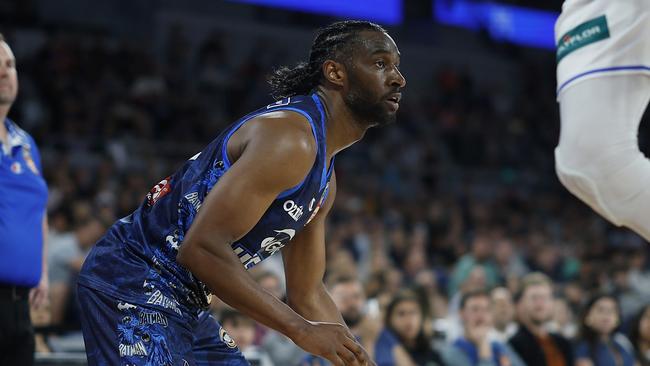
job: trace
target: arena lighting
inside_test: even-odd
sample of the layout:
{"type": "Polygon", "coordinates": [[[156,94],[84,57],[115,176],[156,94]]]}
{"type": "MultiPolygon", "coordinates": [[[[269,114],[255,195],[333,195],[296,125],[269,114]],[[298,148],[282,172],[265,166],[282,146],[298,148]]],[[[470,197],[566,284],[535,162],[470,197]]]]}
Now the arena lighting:
{"type": "Polygon", "coordinates": [[[403,19],[403,13],[402,0],[229,0],[234,2],[254,4],[320,14],[331,15],[340,17],[369,20],[389,25],[393,25],[400,24],[403,19]]]}
{"type": "Polygon", "coordinates": [[[494,40],[505,41],[525,46],[529,46],[554,50],[555,46],[554,37],[554,25],[559,13],[551,12],[501,4],[489,1],[453,0],[433,0],[433,15],[435,20],[443,24],[467,28],[476,31],[485,29],[494,40]]]}

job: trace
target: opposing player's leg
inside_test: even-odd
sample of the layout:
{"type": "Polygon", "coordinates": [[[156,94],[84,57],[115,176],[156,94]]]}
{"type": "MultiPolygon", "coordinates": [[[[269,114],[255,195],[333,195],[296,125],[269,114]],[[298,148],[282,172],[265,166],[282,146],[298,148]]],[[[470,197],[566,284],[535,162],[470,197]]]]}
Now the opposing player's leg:
{"type": "Polygon", "coordinates": [[[194,338],[193,343],[193,355],[197,366],[249,366],[250,364],[244,357],[233,340],[209,312],[205,311],[199,314],[198,324],[193,331],[194,338]]]}
{"type": "Polygon", "coordinates": [[[81,323],[89,366],[128,365],[161,365],[196,366],[192,352],[192,339],[191,328],[187,319],[161,312],[154,308],[137,305],[115,298],[84,286],[78,286],[78,294],[81,312],[81,323]]]}
{"type": "Polygon", "coordinates": [[[631,228],[650,241],[650,162],[639,149],[637,136],[639,124],[650,99],[650,77],[644,75],[628,74],[626,75],[610,75],[581,81],[563,91],[560,96],[561,130],[560,142],[555,152],[557,174],[563,185],[572,193],[614,224],[631,228]]]}

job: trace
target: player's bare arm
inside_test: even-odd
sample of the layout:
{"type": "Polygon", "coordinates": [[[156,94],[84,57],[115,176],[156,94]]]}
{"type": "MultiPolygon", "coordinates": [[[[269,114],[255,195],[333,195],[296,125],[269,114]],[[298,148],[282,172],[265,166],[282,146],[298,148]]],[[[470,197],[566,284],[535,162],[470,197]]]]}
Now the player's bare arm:
{"type": "MultiPolygon", "coordinates": [[[[336,195],[336,178],[334,172],[330,181],[328,197],[320,210],[310,224],[293,239],[291,244],[283,249],[283,255],[287,292],[288,303],[295,311],[308,320],[314,321],[335,323],[345,326],[345,322],[323,283],[326,265],[325,226],[327,216],[333,205],[336,195]]],[[[357,356],[360,360],[371,359],[362,348],[358,347],[355,351],[357,356]]],[[[346,329],[350,337],[354,336],[346,329]]]]}
{"type": "Polygon", "coordinates": [[[279,112],[268,114],[251,121],[234,135],[228,146],[229,155],[234,164],[221,178],[209,194],[187,235],[176,259],[210,287],[223,301],[259,322],[285,334],[306,350],[324,357],[338,365],[359,365],[353,351],[358,351],[359,345],[348,336],[344,327],[333,325],[318,325],[310,323],[286,305],[258,285],[246,271],[229,245],[242,237],[256,224],[271,204],[280,193],[300,183],[313,165],[317,148],[309,125],[301,115],[291,112],[279,112]],[[310,341],[317,333],[318,339],[310,341]]]}
{"type": "Polygon", "coordinates": [[[333,174],[330,183],[330,187],[327,199],[316,216],[308,226],[292,240],[292,244],[282,249],[286,281],[288,303],[293,309],[307,319],[314,321],[325,321],[345,324],[339,312],[326,289],[323,283],[326,261],[325,238],[325,227],[326,217],[332,206],[336,195],[336,183],[335,174],[333,174]]]}

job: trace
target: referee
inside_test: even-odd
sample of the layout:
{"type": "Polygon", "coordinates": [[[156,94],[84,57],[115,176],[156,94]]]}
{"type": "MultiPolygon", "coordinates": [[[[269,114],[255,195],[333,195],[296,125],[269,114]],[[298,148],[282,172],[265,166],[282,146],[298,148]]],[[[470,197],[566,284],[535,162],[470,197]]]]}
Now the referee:
{"type": "Polygon", "coordinates": [[[34,139],[6,117],[17,95],[18,85],[15,58],[9,46],[0,33],[0,365],[34,365],[34,336],[30,318],[30,306],[41,307],[48,299],[48,283],[44,241],[47,224],[45,211],[47,198],[47,187],[42,175],[40,156],[34,139]]]}

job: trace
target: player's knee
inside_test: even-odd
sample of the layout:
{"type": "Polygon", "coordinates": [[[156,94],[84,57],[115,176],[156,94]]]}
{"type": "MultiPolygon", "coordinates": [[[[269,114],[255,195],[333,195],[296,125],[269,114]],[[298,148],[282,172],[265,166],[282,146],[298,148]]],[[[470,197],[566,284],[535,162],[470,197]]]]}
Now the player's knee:
{"type": "Polygon", "coordinates": [[[578,164],[568,164],[567,160],[560,149],[558,148],[555,153],[555,168],[557,176],[562,185],[573,194],[582,200],[588,202],[594,202],[598,200],[598,183],[590,173],[594,171],[593,168],[578,164]]]}
{"type": "Polygon", "coordinates": [[[556,173],[562,185],[574,195],[589,205],[597,212],[617,225],[623,224],[626,220],[623,207],[641,188],[639,182],[646,181],[650,174],[650,163],[639,150],[637,144],[632,141],[628,144],[614,144],[588,147],[587,151],[559,145],[555,152],[555,163],[556,173]]]}
{"type": "Polygon", "coordinates": [[[583,195],[592,195],[597,188],[594,179],[597,174],[599,168],[593,159],[599,149],[604,149],[598,143],[592,140],[586,140],[563,138],[560,142],[555,151],[555,167],[556,173],[561,183],[573,194],[584,200],[587,198],[583,195]]]}

